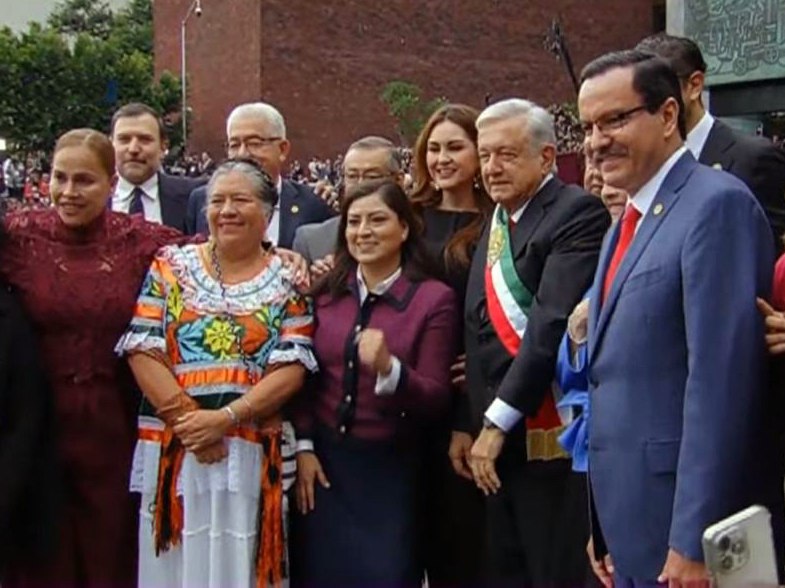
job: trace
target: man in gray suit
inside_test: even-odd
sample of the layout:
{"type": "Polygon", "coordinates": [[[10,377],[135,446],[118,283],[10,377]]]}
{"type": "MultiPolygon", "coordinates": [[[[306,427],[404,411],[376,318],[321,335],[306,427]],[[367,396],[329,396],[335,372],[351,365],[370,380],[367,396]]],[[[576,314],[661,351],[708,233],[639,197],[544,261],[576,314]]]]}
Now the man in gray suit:
{"type": "MultiPolygon", "coordinates": [[[[363,181],[377,180],[390,178],[402,185],[404,175],[398,150],[392,142],[385,138],[376,136],[367,136],[351,144],[344,157],[343,165],[344,191],[348,191],[363,181]]],[[[293,242],[293,250],[303,256],[310,265],[316,265],[324,270],[329,270],[332,266],[332,256],[338,235],[340,215],[317,224],[309,224],[298,227],[293,242]]]]}

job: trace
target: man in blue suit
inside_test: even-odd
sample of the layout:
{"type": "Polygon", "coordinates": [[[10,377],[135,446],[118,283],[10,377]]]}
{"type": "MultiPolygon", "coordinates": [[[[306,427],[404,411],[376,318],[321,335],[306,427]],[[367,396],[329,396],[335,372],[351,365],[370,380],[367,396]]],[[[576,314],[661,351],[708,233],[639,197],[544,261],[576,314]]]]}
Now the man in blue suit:
{"type": "MultiPolygon", "coordinates": [[[[227,121],[227,157],[248,157],[257,161],[270,176],[278,188],[279,200],[268,225],[267,238],[275,245],[291,249],[297,227],[307,224],[323,222],[333,216],[334,210],[308,187],[282,178],[282,170],[290,150],[290,144],[286,137],[285,121],[279,111],[269,104],[259,102],[239,105],[230,114],[227,121]]],[[[209,234],[205,215],[206,187],[201,187],[193,191],[189,199],[186,220],[186,230],[188,234],[209,234]]]]}
{"type": "Polygon", "coordinates": [[[590,390],[589,465],[593,528],[589,551],[595,571],[606,586],[708,585],[700,537],[707,526],[764,498],[762,467],[765,403],[763,323],[755,308],[755,296],[768,297],[774,258],[772,236],[765,215],[745,184],[728,174],[699,164],[684,146],[685,125],[679,80],[666,62],[649,53],[634,50],[602,55],[583,70],[578,109],[589,147],[605,181],[630,193],[630,201],[621,219],[606,235],[592,291],[589,318],[589,386],[590,390]]]}

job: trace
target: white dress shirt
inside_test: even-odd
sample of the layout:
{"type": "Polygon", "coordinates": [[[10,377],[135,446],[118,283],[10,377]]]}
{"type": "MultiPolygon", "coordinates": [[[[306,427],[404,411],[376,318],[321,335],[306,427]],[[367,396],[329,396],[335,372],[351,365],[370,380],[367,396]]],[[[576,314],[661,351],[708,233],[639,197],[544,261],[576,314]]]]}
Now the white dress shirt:
{"type": "Polygon", "coordinates": [[[660,168],[635,194],[630,197],[628,205],[634,206],[641,215],[636,228],[636,234],[642,222],[652,205],[666,177],[670,172],[678,160],[687,152],[687,148],[682,146],[673,153],[660,168]]]}
{"type": "Polygon", "coordinates": [[[706,112],[699,122],[688,134],[685,143],[686,148],[691,151],[696,160],[699,159],[714,123],[714,117],[706,112]]]}
{"type": "Polygon", "coordinates": [[[266,239],[277,247],[280,237],[281,198],[282,194],[282,177],[279,176],[276,186],[276,188],[278,195],[278,200],[274,208],[267,227],[266,234],[266,239]]]}
{"type": "MultiPolygon", "coordinates": [[[[144,192],[142,199],[145,219],[151,222],[162,224],[162,217],[159,194],[159,189],[158,174],[154,173],[148,180],[138,187],[144,192]]],[[[133,192],[137,186],[129,182],[120,175],[112,201],[112,210],[117,212],[128,213],[130,208],[133,197],[133,192]]]]}

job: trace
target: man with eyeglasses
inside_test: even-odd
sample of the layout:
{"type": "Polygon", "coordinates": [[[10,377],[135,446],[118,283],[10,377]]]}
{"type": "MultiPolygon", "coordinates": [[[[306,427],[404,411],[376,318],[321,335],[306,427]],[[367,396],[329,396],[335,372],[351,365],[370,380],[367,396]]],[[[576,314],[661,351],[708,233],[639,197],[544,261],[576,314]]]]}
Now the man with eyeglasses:
{"type": "Polygon", "coordinates": [[[688,38],[659,33],[643,40],[637,45],[637,49],[651,52],[666,60],[674,70],[680,81],[685,111],[687,133],[686,146],[700,163],[725,170],[739,178],[748,186],[763,207],[773,231],[777,250],[782,253],[782,238],[785,234],[785,153],[766,138],[737,132],[707,112],[702,101],[707,66],[697,44],[688,38]]]}
{"type": "MultiPolygon", "coordinates": [[[[392,142],[383,137],[367,136],[353,143],[348,150],[343,161],[343,191],[347,191],[364,181],[379,180],[389,178],[402,185],[404,175],[398,150],[392,142]]],[[[314,266],[314,274],[328,271],[332,266],[332,256],[337,240],[340,217],[334,217],[319,224],[304,225],[298,228],[292,248],[314,266]]]]}
{"type": "MultiPolygon", "coordinates": [[[[321,222],[333,216],[334,211],[305,185],[294,183],[282,177],[282,171],[290,151],[290,144],[286,137],[285,121],[279,111],[269,104],[259,102],[239,105],[230,114],[227,121],[227,157],[247,157],[257,161],[271,177],[278,189],[279,201],[268,224],[267,239],[274,245],[291,249],[297,227],[302,225],[321,222]]],[[[186,226],[188,234],[209,234],[205,215],[206,189],[200,188],[192,192],[189,200],[186,226]]]]}
{"type": "Polygon", "coordinates": [[[594,571],[605,586],[621,588],[659,585],[709,587],[701,542],[704,529],[751,504],[773,505],[777,481],[767,472],[777,469],[766,423],[768,404],[764,384],[765,355],[763,321],[756,310],[755,297],[767,295],[771,282],[774,254],[767,218],[747,186],[730,174],[699,164],[685,145],[686,129],[680,81],[668,63],[648,52],[633,50],[607,54],[591,62],[582,72],[578,106],[588,148],[605,181],[631,195],[620,221],[606,235],[591,292],[588,326],[589,454],[592,536],[588,551],[594,571]]]}

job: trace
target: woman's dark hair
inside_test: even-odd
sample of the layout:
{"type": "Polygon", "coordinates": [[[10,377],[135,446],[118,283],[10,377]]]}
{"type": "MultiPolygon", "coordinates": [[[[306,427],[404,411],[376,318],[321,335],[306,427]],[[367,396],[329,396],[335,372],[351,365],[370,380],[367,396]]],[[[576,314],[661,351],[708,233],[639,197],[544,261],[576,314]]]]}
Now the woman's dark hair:
{"type": "Polygon", "coordinates": [[[634,90],[642,99],[647,111],[654,114],[668,98],[673,98],[677,103],[679,108],[678,119],[678,128],[682,139],[686,139],[686,121],[680,81],[670,64],[662,58],[650,52],[634,49],[608,53],[597,58],[584,67],[581,73],[581,85],[587,80],[605,74],[612,69],[633,67],[633,76],[632,85],[634,90]]]}
{"type": "MultiPolygon", "coordinates": [[[[414,150],[414,166],[416,182],[410,198],[416,214],[421,217],[425,209],[438,207],[442,200],[442,192],[433,186],[427,167],[427,148],[431,133],[436,126],[445,121],[451,122],[462,128],[475,146],[477,146],[477,130],[475,124],[480,112],[470,106],[459,104],[448,104],[436,110],[426,123],[416,142],[414,150]]],[[[493,204],[485,191],[481,181],[478,181],[474,189],[474,202],[480,213],[475,220],[456,232],[445,245],[444,254],[445,267],[449,270],[455,268],[465,268],[470,265],[474,248],[479,240],[485,223],[493,208],[493,204]]]]}
{"type": "Polygon", "coordinates": [[[412,282],[421,282],[434,276],[421,235],[421,226],[404,191],[396,182],[389,180],[363,182],[352,188],[345,196],[341,205],[339,228],[335,252],[335,267],[315,285],[313,293],[318,294],[328,291],[332,296],[337,297],[347,292],[347,282],[352,272],[356,270],[357,262],[350,254],[345,236],[349,211],[353,203],[364,198],[376,195],[393,211],[400,221],[409,228],[407,238],[401,247],[401,264],[404,275],[412,282]]]}

